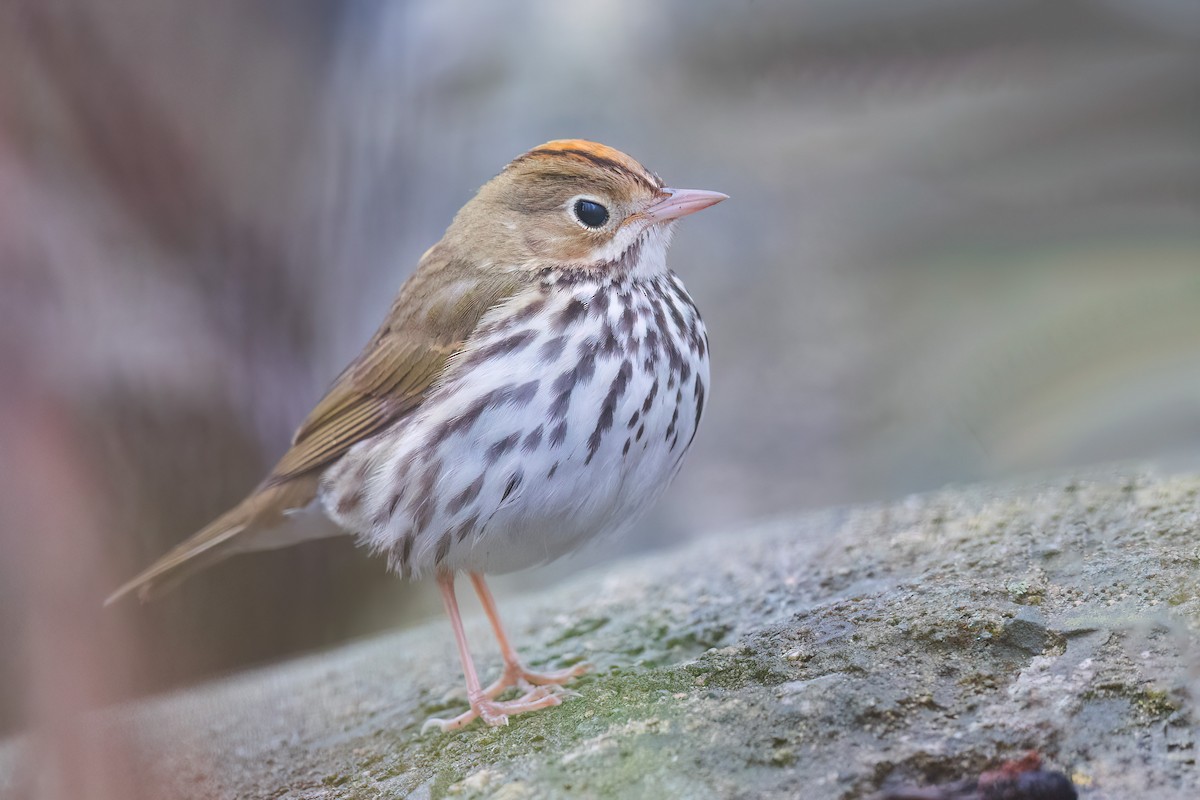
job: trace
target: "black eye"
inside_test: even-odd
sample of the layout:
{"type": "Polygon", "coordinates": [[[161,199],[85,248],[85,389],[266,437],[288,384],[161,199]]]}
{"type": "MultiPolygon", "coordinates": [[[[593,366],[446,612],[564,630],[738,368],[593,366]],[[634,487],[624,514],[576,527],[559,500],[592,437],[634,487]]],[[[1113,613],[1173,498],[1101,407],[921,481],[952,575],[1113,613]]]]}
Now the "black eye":
{"type": "Polygon", "coordinates": [[[594,201],[581,199],[574,204],[574,212],[578,220],[584,225],[590,228],[600,228],[608,221],[609,215],[608,210],[602,205],[594,201]]]}

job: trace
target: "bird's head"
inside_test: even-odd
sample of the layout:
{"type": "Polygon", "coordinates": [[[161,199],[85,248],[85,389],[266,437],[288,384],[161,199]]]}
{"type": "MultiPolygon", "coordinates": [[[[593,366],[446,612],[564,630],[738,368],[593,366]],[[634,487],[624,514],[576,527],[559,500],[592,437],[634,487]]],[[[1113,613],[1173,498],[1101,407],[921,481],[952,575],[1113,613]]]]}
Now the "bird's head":
{"type": "Polygon", "coordinates": [[[643,270],[665,269],[665,252],[675,220],[727,199],[727,195],[712,191],[666,188],[661,179],[629,156],[608,146],[583,140],[555,140],[535,148],[513,160],[461,209],[444,240],[472,262],[502,269],[643,270]]]}

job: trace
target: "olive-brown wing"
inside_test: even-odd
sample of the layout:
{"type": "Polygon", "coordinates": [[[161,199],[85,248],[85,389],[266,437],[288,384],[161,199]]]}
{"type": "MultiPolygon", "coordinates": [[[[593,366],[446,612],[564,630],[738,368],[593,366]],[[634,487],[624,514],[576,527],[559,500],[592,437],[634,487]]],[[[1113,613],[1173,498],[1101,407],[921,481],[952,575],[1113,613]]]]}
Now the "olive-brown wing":
{"type": "Polygon", "coordinates": [[[416,409],[432,385],[444,371],[452,355],[460,351],[487,312],[519,291],[524,282],[510,275],[480,275],[461,262],[439,259],[437,249],[426,255],[421,268],[406,285],[372,341],[341,375],[299,428],[290,447],[266,481],[270,484],[286,481],[330,464],[355,444],[371,436],[416,409]]]}
{"type": "Polygon", "coordinates": [[[506,274],[482,274],[463,262],[443,258],[437,246],[427,254],[394,303],[388,317],[359,356],[349,365],[299,428],[291,446],[262,485],[232,509],[177,546],[111,595],[108,604],[135,590],[143,600],[239,550],[239,542],[282,523],[288,511],[308,505],[318,493],[321,470],[354,446],[416,409],[447,366],[452,355],[461,350],[486,313],[521,290],[526,282],[506,274]]]}
{"type": "Polygon", "coordinates": [[[354,444],[371,436],[417,407],[428,389],[444,369],[449,357],[462,348],[462,340],[447,344],[437,344],[403,339],[399,336],[389,336],[361,354],[342,375],[297,431],[293,444],[272,471],[269,482],[277,484],[324,466],[341,456],[354,444]]]}

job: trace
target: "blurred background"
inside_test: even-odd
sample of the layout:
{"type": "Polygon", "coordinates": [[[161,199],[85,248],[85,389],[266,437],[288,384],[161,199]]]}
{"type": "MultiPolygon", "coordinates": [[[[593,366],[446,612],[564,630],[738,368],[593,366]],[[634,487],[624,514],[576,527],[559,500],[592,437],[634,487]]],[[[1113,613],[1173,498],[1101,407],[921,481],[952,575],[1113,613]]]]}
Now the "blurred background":
{"type": "Polygon", "coordinates": [[[475,189],[521,151],[554,137],[592,138],[623,149],[674,184],[722,190],[734,199],[682,225],[671,258],[708,320],[714,361],[711,405],[686,467],[665,500],[629,537],[505,582],[510,591],[552,581],[593,563],[789,511],[894,497],[958,483],[1109,460],[1189,458],[1200,449],[1200,5],[1192,0],[804,0],[617,2],[610,3],[280,0],[253,3],[150,0],[8,2],[0,11],[0,735],[31,726],[66,730],[77,711],[407,623],[438,609],[435,591],[402,584],[344,540],[233,559],[150,606],[99,607],[112,588],[241,497],[283,450],[294,427],[372,332],[398,286],[475,189]]]}

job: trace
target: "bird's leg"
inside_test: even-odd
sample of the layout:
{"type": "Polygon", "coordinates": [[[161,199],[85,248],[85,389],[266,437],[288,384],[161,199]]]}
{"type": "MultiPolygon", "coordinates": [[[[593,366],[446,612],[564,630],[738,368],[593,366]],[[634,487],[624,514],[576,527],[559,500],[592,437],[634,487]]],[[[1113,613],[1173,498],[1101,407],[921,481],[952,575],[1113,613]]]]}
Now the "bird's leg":
{"type": "Polygon", "coordinates": [[[437,577],[446,612],[451,622],[464,672],[470,710],[452,719],[442,719],[432,718],[426,721],[422,731],[434,726],[446,732],[463,727],[479,716],[490,726],[507,725],[509,716],[560,704],[561,698],[538,687],[515,701],[497,702],[481,688],[463,627],[455,594],[453,573],[446,573],[437,577]]]}
{"type": "Polygon", "coordinates": [[[538,673],[528,670],[523,664],[508,638],[498,613],[495,602],[482,574],[471,572],[470,577],[485,612],[491,624],[502,654],[504,670],[500,678],[485,689],[484,693],[487,697],[494,698],[506,689],[515,686],[528,689],[535,687],[551,687],[551,690],[560,690],[563,684],[585,673],[589,668],[587,664],[579,664],[565,669],[547,673],[538,673]]]}

